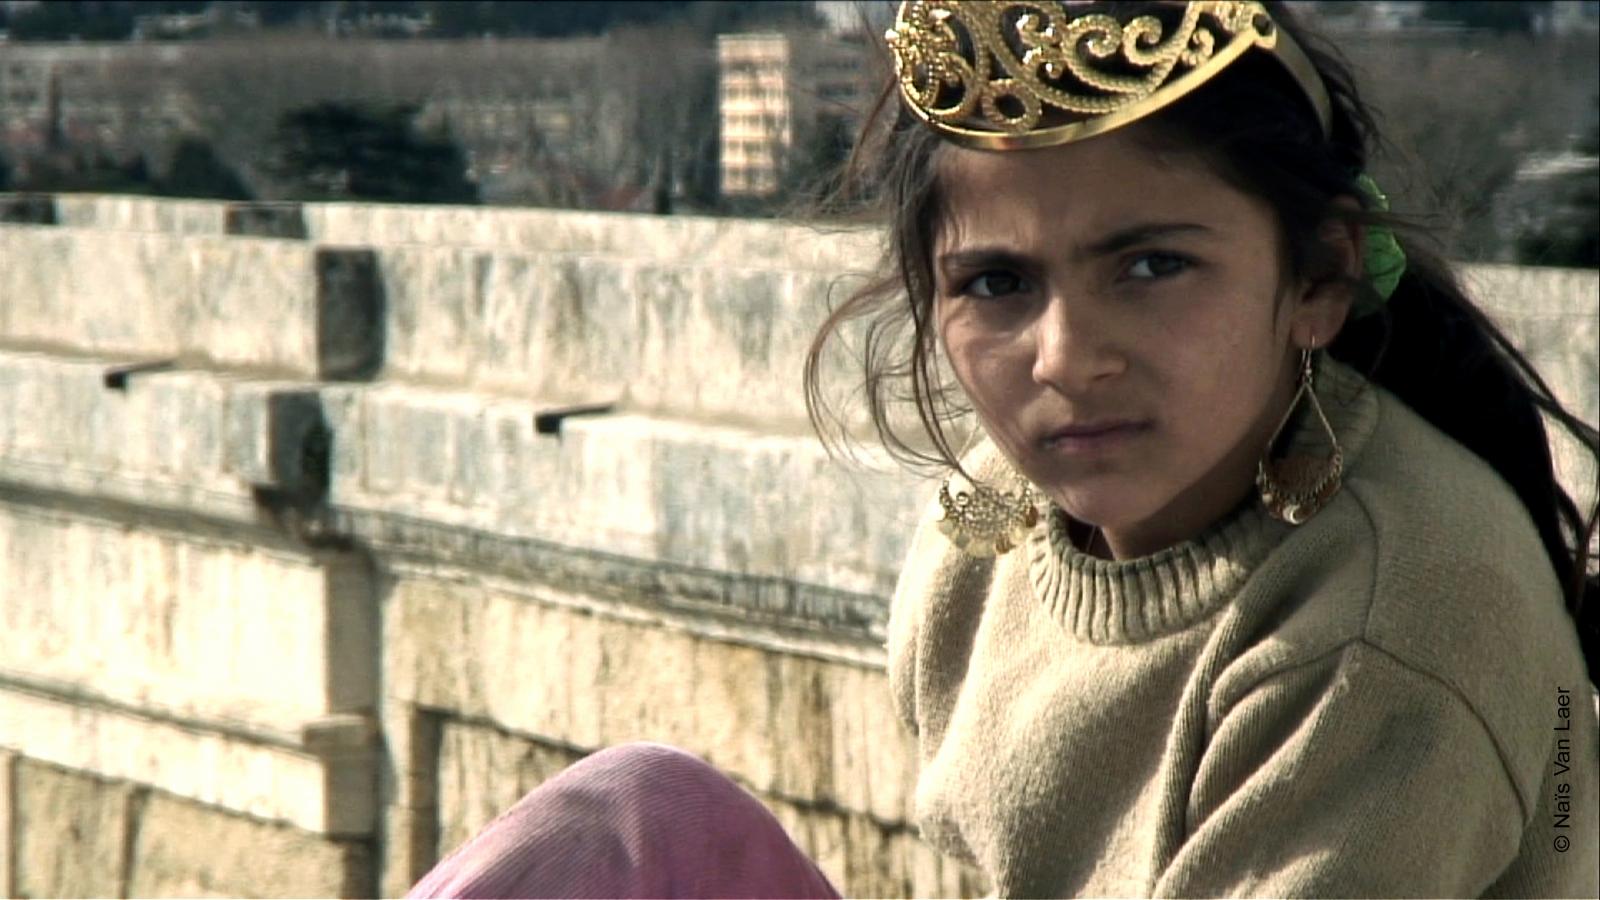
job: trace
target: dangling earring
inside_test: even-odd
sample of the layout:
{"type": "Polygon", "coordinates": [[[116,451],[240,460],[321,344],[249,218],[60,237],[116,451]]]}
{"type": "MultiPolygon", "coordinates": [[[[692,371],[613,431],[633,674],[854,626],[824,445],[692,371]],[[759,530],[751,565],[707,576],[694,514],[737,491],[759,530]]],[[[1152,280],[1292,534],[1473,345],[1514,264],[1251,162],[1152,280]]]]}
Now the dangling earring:
{"type": "Polygon", "coordinates": [[[1278,425],[1258,466],[1256,485],[1262,501],[1270,515],[1291,525],[1302,524],[1323,507],[1338,491],[1342,482],[1343,454],[1334,431],[1321,406],[1313,383],[1312,350],[1302,349],[1298,389],[1283,418],[1278,425]],[[1282,460],[1272,460],[1272,449],[1303,396],[1308,397],[1312,408],[1326,433],[1333,452],[1324,460],[1292,452],[1282,460]]]}
{"type": "Polygon", "coordinates": [[[956,490],[952,495],[950,478],[941,485],[938,496],[943,513],[937,524],[940,530],[958,547],[971,556],[988,557],[1002,555],[1020,544],[1040,520],[1039,496],[1025,480],[1018,477],[1018,490],[1003,492],[987,486],[975,485],[969,490],[956,490]]]}

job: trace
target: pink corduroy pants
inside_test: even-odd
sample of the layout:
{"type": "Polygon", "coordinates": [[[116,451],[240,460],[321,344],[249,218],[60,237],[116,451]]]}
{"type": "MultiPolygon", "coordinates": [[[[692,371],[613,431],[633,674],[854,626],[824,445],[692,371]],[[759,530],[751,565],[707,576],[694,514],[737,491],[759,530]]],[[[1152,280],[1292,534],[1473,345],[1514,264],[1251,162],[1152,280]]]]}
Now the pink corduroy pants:
{"type": "Polygon", "coordinates": [[[680,749],[639,742],[594,753],[538,787],[428,872],[406,895],[412,898],[676,897],[835,898],[841,896],[762,804],[711,766],[680,749]]]}

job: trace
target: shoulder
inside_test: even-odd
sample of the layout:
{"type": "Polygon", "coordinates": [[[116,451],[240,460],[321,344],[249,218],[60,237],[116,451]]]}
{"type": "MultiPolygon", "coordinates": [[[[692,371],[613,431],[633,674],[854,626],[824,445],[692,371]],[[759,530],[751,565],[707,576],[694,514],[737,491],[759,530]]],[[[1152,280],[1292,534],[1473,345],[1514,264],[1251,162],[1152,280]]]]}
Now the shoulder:
{"type": "MultiPolygon", "coordinates": [[[[886,666],[896,707],[901,719],[915,731],[922,723],[919,685],[942,669],[965,670],[960,661],[918,652],[925,643],[947,655],[970,647],[970,636],[977,628],[994,575],[997,559],[975,557],[959,550],[938,528],[944,511],[936,494],[930,498],[919,517],[891,599],[886,646],[886,666]]],[[[999,478],[1004,463],[998,452],[986,439],[962,458],[963,467],[978,480],[999,478]]]]}
{"type": "Polygon", "coordinates": [[[1275,630],[1321,634],[1320,646],[1300,647],[1301,658],[1353,639],[1367,641],[1425,672],[1448,678],[1465,663],[1464,653],[1491,651],[1510,658],[1530,652],[1536,643],[1571,633],[1561,589],[1530,515],[1510,486],[1481,458],[1424,420],[1399,398],[1345,370],[1362,395],[1332,400],[1342,405],[1362,404],[1364,425],[1338,495],[1309,522],[1290,531],[1269,557],[1257,587],[1272,595],[1258,602],[1276,607],[1268,616],[1275,630]]]}
{"type": "Polygon", "coordinates": [[[1561,589],[1531,517],[1514,491],[1487,462],[1437,429],[1389,392],[1376,388],[1379,417],[1373,438],[1346,480],[1346,492],[1364,520],[1374,548],[1373,596],[1364,636],[1398,656],[1427,667],[1439,640],[1419,640],[1418,625],[1447,626],[1469,638],[1496,636],[1501,643],[1548,637],[1551,626],[1566,624],[1561,589]]]}
{"type": "Polygon", "coordinates": [[[1364,639],[1452,688],[1482,718],[1520,794],[1530,803],[1539,786],[1549,749],[1551,717],[1561,690],[1587,695],[1586,666],[1560,585],[1530,515],[1511,487],[1481,458],[1435,428],[1393,395],[1380,391],[1380,434],[1385,437],[1350,483],[1351,494],[1371,520],[1377,556],[1371,608],[1364,631],[1364,639]]]}
{"type": "Polygon", "coordinates": [[[1481,722],[1525,805],[1536,792],[1548,747],[1549,717],[1559,689],[1586,690],[1583,660],[1558,583],[1530,517],[1511,487],[1482,459],[1433,426],[1388,391],[1364,383],[1375,412],[1371,431],[1346,473],[1342,491],[1319,515],[1286,538],[1278,557],[1295,561],[1282,574],[1289,597],[1255,644],[1237,658],[1218,686],[1217,706],[1226,707],[1279,674],[1346,646],[1362,645],[1416,676],[1408,684],[1447,692],[1481,722]]]}

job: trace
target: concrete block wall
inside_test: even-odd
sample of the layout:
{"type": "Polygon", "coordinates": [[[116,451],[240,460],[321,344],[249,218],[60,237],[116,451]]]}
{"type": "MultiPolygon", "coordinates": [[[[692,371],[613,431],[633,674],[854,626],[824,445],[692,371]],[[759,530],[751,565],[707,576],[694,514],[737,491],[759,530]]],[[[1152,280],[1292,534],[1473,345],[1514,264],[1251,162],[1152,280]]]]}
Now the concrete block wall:
{"type": "MultiPolygon", "coordinates": [[[[12,895],[393,896],[524,792],[585,753],[626,740],[661,740],[702,755],[761,798],[847,894],[976,897],[988,886],[920,844],[908,824],[914,771],[911,743],[891,715],[880,655],[886,604],[913,520],[932,488],[869,454],[867,468],[827,460],[805,428],[797,378],[805,345],[840,277],[871,268],[878,236],[758,222],[517,210],[229,204],[83,195],[28,202],[31,219],[0,228],[0,686],[0,891],[12,895]]],[[[1596,274],[1474,268],[1483,296],[1566,399],[1595,419],[1596,274]]]]}

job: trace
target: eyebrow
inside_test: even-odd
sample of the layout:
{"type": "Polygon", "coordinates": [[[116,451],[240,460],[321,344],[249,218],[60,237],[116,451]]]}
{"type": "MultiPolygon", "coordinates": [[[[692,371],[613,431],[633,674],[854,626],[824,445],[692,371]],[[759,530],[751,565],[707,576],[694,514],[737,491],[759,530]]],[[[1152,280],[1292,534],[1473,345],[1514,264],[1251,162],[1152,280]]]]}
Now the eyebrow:
{"type": "MultiPolygon", "coordinates": [[[[1214,230],[1202,224],[1189,222],[1159,222],[1139,224],[1121,229],[1076,250],[1075,255],[1081,257],[1100,257],[1113,255],[1129,248],[1171,235],[1197,233],[1214,234],[1214,230]]],[[[1008,248],[1000,247],[980,247],[941,254],[939,258],[940,266],[974,267],[983,266],[1019,267],[1027,262],[1025,257],[1008,248]]]]}

